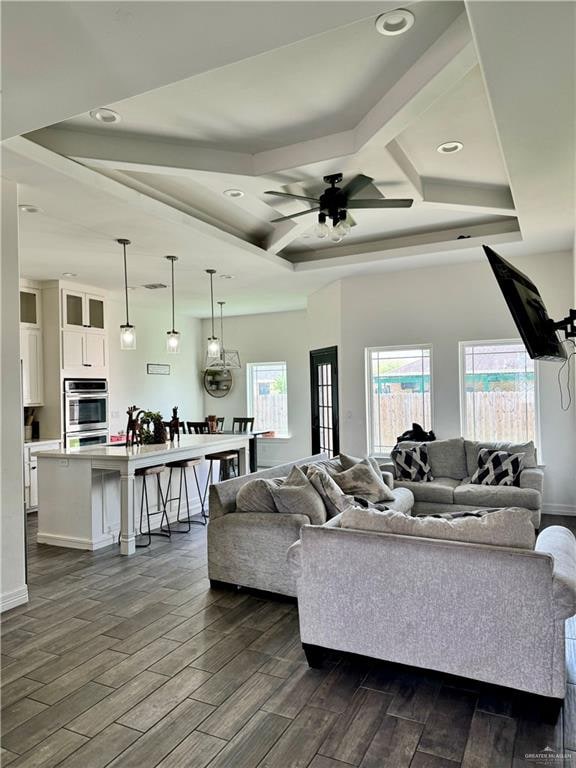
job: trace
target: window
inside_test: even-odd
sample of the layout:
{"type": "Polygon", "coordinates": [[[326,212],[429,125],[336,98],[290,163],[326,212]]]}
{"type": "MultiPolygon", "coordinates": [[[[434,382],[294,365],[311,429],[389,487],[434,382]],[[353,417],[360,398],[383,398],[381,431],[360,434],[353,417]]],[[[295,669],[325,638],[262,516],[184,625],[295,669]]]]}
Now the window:
{"type": "Polygon", "coordinates": [[[248,413],[255,418],[254,428],[274,431],[278,435],[288,435],[287,394],[287,366],[285,362],[275,362],[273,363],[252,363],[247,365],[247,379],[248,413]]]}
{"type": "Polygon", "coordinates": [[[371,454],[383,455],[388,454],[397,442],[397,437],[412,426],[412,422],[417,422],[427,430],[431,429],[431,347],[399,348],[368,348],[366,363],[369,450],[371,454]]]}
{"type": "Polygon", "coordinates": [[[461,413],[462,433],[468,438],[481,441],[501,441],[522,442],[536,439],[536,384],[534,363],[529,357],[523,344],[515,341],[461,342],[461,413]]]}

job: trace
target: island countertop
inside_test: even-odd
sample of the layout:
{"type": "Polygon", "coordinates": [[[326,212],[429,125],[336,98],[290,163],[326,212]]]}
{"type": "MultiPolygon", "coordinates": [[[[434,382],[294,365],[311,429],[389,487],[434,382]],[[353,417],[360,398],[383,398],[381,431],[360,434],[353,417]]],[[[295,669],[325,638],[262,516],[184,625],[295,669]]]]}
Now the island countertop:
{"type": "Polygon", "coordinates": [[[178,460],[180,454],[184,453],[189,456],[196,450],[199,457],[210,453],[237,447],[240,443],[244,447],[248,444],[249,436],[239,433],[234,434],[216,434],[182,435],[174,443],[150,444],[130,446],[113,444],[90,446],[78,448],[63,448],[55,450],[40,451],[35,454],[40,458],[64,458],[74,460],[94,460],[100,462],[136,461],[149,459],[178,460]]]}

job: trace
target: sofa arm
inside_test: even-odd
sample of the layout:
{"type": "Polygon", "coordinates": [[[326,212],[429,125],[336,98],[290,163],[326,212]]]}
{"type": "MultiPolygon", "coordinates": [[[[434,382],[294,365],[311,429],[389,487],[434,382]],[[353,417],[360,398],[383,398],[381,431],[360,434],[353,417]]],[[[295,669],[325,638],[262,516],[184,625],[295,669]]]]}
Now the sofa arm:
{"type": "Polygon", "coordinates": [[[287,560],[289,569],[294,578],[298,579],[301,574],[302,568],[302,543],[300,539],[290,546],[287,552],[287,560]]]}
{"type": "Polygon", "coordinates": [[[543,493],[544,473],[542,467],[536,467],[534,468],[526,468],[520,473],[519,484],[521,488],[527,488],[536,490],[541,494],[543,493]]]}
{"type": "Polygon", "coordinates": [[[555,602],[555,615],[559,618],[569,618],[576,614],[576,539],[570,530],[561,526],[549,526],[541,532],[536,541],[535,550],[552,556],[553,562],[553,591],[555,602]]]}
{"type": "Polygon", "coordinates": [[[394,481],[395,475],[394,464],[390,462],[379,462],[380,471],[381,471],[383,480],[390,489],[394,491],[394,481]]]}

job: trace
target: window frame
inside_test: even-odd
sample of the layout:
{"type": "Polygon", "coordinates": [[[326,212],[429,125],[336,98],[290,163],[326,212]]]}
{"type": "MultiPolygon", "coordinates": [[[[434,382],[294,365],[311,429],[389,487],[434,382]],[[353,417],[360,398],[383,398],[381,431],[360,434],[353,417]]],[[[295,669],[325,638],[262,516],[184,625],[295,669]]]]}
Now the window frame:
{"type": "MultiPolygon", "coordinates": [[[[365,347],[365,387],[366,409],[366,433],[367,439],[368,455],[383,458],[389,458],[391,451],[376,453],[372,442],[372,431],[373,401],[371,383],[371,356],[373,352],[385,351],[428,350],[429,354],[430,368],[430,423],[429,430],[434,430],[434,386],[433,363],[433,345],[430,343],[422,343],[418,344],[392,345],[384,345],[365,347]]],[[[427,425],[423,425],[425,429],[427,425]]]]}
{"type": "Polygon", "coordinates": [[[253,397],[253,370],[261,366],[284,366],[286,381],[286,432],[276,433],[275,439],[285,439],[290,438],[290,426],[288,400],[289,387],[288,368],[287,360],[281,361],[266,361],[250,362],[246,364],[246,389],[248,414],[255,416],[253,397]]]}
{"type": "MultiPolygon", "coordinates": [[[[467,415],[466,406],[466,391],[465,386],[466,364],[466,348],[472,346],[500,346],[514,344],[521,345],[525,350],[525,346],[520,338],[509,338],[505,339],[475,340],[459,341],[459,387],[460,409],[460,425],[461,435],[466,439],[471,440],[475,440],[475,438],[466,434],[467,415]]],[[[534,359],[534,437],[529,439],[533,439],[540,461],[541,459],[540,412],[540,399],[539,395],[540,381],[540,368],[539,361],[534,359]]]]}

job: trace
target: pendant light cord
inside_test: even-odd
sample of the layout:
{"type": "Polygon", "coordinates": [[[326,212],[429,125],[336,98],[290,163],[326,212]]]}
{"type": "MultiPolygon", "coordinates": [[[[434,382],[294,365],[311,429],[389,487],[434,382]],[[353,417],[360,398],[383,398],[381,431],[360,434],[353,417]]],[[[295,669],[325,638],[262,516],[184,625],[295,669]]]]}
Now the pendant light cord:
{"type": "Polygon", "coordinates": [[[123,249],[124,271],[125,293],[126,317],[126,325],[130,326],[129,319],[128,290],[127,271],[126,243],[123,243],[123,249]]]}
{"type": "Polygon", "coordinates": [[[172,333],[175,333],[175,309],[174,286],[174,259],[171,259],[171,264],[172,286],[172,333]]]}
{"type": "Polygon", "coordinates": [[[219,303],[220,307],[220,331],[221,335],[220,339],[221,347],[221,359],[224,360],[224,349],[223,326],[223,306],[226,302],[221,301],[217,303],[219,303]]]}
{"type": "Polygon", "coordinates": [[[211,310],[212,332],[212,338],[215,339],[214,320],[214,304],[213,281],[213,275],[211,272],[210,277],[211,299],[211,310]]]}

